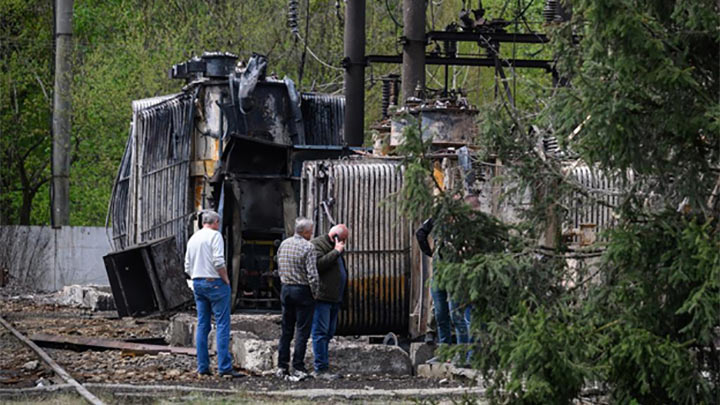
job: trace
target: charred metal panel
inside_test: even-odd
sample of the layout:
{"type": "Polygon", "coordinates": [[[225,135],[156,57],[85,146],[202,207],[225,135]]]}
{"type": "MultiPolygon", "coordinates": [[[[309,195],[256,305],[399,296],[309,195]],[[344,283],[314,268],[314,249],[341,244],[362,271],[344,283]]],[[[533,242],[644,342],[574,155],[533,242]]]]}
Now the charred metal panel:
{"type": "Polygon", "coordinates": [[[188,235],[188,218],[193,212],[190,197],[190,150],[194,111],[193,93],[186,93],[137,113],[135,121],[135,146],[136,166],[130,184],[135,187],[131,200],[135,201],[136,207],[133,217],[132,210],[129,219],[134,219],[134,224],[137,228],[133,244],[169,236],[176,236],[177,252],[183,256],[188,235]]]}
{"type": "Polygon", "coordinates": [[[173,309],[193,300],[193,295],[187,284],[184,274],[184,265],[182,260],[176,249],[175,237],[170,237],[148,244],[147,253],[151,261],[155,276],[158,281],[159,291],[158,301],[165,310],[173,309]]]}
{"type": "Polygon", "coordinates": [[[344,123],[345,103],[345,99],[343,96],[315,93],[301,93],[301,108],[303,119],[305,134],[306,144],[311,145],[342,145],[344,137],[343,127],[344,123]]]}
{"type": "Polygon", "coordinates": [[[226,158],[223,164],[223,170],[227,173],[250,175],[264,175],[289,176],[289,146],[267,142],[260,141],[256,139],[248,137],[237,136],[230,140],[229,144],[226,151],[226,158]]]}
{"type": "Polygon", "coordinates": [[[121,162],[117,177],[112,192],[109,216],[112,221],[112,244],[115,250],[121,250],[129,246],[128,235],[128,219],[130,178],[132,155],[132,142],[128,140],[121,162]]]}
{"type": "MultiPolygon", "coordinates": [[[[290,145],[297,136],[293,115],[287,88],[283,81],[260,81],[256,86],[246,105],[240,106],[238,100],[234,100],[237,111],[236,123],[231,127],[235,128],[235,134],[248,136],[280,144],[290,145]]],[[[230,89],[233,94],[238,93],[238,83],[230,79],[230,89]]]]}
{"type": "Polygon", "coordinates": [[[298,212],[299,184],[302,162],[309,159],[334,158],[351,152],[338,146],[291,146],[266,141],[248,136],[235,135],[229,139],[223,154],[221,169],[213,181],[215,186],[214,197],[224,203],[222,210],[224,230],[228,244],[227,254],[233,283],[233,303],[243,309],[280,309],[279,282],[274,262],[277,246],[281,240],[293,233],[293,224],[298,212]],[[221,197],[221,190],[225,197],[221,197]]]}
{"type": "Polygon", "coordinates": [[[407,333],[410,316],[411,234],[409,223],[398,211],[393,202],[393,195],[401,190],[403,179],[403,168],[398,161],[364,160],[348,160],[344,161],[312,161],[304,164],[301,193],[301,215],[313,218],[316,224],[315,235],[325,233],[333,223],[345,223],[351,231],[345,255],[348,272],[348,306],[340,312],[338,322],[338,333],[343,335],[366,334],[380,334],[390,332],[407,333]]]}
{"type": "Polygon", "coordinates": [[[226,232],[229,247],[228,254],[233,284],[233,305],[238,305],[244,309],[280,309],[279,290],[280,282],[275,267],[274,258],[278,244],[287,234],[285,227],[288,220],[292,221],[296,212],[296,206],[288,213],[287,200],[295,201],[289,179],[278,176],[274,178],[244,178],[241,174],[227,174],[224,182],[228,196],[225,201],[225,220],[227,225],[226,232]]]}
{"type": "Polygon", "coordinates": [[[136,195],[136,155],[137,119],[140,112],[180,96],[181,93],[132,101],[133,117],[130,128],[130,133],[117,175],[111,197],[108,219],[112,222],[113,233],[112,242],[114,250],[120,250],[137,243],[135,222],[137,206],[135,201],[136,195]]]}
{"type": "Polygon", "coordinates": [[[248,232],[259,233],[269,232],[283,234],[285,229],[284,225],[283,204],[284,184],[288,181],[278,180],[274,181],[266,179],[234,179],[232,183],[236,183],[240,191],[240,209],[243,233],[248,232]]]}
{"type": "Polygon", "coordinates": [[[173,79],[183,79],[190,80],[202,77],[227,77],[230,73],[234,71],[237,56],[233,54],[225,52],[204,52],[202,57],[195,57],[185,62],[174,65],[169,69],[169,77],[173,79]]]}
{"type": "Polygon", "coordinates": [[[184,281],[183,270],[176,250],[174,237],[170,237],[117,252],[107,255],[103,258],[118,312],[120,316],[136,316],[148,314],[153,312],[170,310],[191,301],[194,297],[184,281]]]}

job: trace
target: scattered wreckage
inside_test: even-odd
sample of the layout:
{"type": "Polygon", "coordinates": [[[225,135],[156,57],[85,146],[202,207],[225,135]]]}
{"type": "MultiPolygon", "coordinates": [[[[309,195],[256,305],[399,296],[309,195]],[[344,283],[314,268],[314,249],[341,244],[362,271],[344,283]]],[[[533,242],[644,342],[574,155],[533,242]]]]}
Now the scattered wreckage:
{"type": "MultiPolygon", "coordinates": [[[[179,308],[193,300],[185,282],[181,264],[186,241],[198,225],[197,213],[209,207],[220,212],[232,287],[233,311],[273,312],[279,310],[279,283],[274,256],[280,241],[292,233],[292,223],[298,214],[315,220],[317,235],[334,223],[345,223],[354,232],[346,247],[349,276],[349,302],[338,318],[338,335],[383,335],[389,333],[413,337],[423,334],[430,303],[426,282],[430,271],[413,240],[413,224],[398,213],[393,200],[404,184],[402,159],[387,154],[403,141],[402,129],[413,121],[432,145],[434,156],[448,183],[459,181],[479,195],[484,211],[511,221],[518,206],[502,199],[503,185],[491,180],[503,173],[500,162],[476,162],[472,148],[477,134],[476,110],[461,97],[430,100],[410,99],[403,110],[397,111],[397,77],[383,80],[383,122],[377,125],[376,148],[348,147],[343,142],[344,97],[296,91],[293,81],[266,75],[267,60],[258,54],[239,64],[235,55],[225,53],[208,53],[172,67],[170,77],[187,82],[180,93],[134,101],[130,134],[114,186],[108,217],[112,225],[112,253],[104,258],[119,314],[137,316],[179,308]],[[417,118],[408,122],[408,114],[417,118]]],[[[612,222],[611,210],[579,195],[569,202],[571,222],[564,225],[577,243],[588,244],[594,240],[594,234],[612,222]]],[[[616,186],[592,169],[577,163],[568,167],[568,175],[591,190],[613,190],[616,186]]],[[[557,151],[557,143],[547,139],[544,146],[550,154],[557,151]]]]}

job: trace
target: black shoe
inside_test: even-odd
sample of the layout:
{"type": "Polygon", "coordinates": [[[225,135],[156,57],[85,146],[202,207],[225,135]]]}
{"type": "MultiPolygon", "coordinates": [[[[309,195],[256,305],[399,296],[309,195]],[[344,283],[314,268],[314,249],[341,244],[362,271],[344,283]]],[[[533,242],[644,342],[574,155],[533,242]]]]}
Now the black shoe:
{"type": "Polygon", "coordinates": [[[244,374],[239,373],[234,370],[230,370],[225,372],[220,373],[221,378],[222,377],[229,378],[239,378],[244,377],[244,374]]]}
{"type": "Polygon", "coordinates": [[[424,342],[427,344],[434,344],[435,342],[435,334],[432,332],[428,332],[425,336],[424,342]]]}
{"type": "Polygon", "coordinates": [[[205,376],[211,376],[212,374],[209,370],[205,370],[207,371],[198,372],[198,375],[205,376]]]}

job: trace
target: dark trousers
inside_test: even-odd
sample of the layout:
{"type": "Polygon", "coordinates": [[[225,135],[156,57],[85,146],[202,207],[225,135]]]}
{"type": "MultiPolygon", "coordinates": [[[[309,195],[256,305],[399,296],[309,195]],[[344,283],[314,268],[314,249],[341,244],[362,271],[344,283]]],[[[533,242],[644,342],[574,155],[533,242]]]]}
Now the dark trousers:
{"type": "Polygon", "coordinates": [[[304,360],[305,355],[312,324],[315,304],[310,287],[306,285],[282,285],[281,293],[282,315],[282,332],[279,343],[278,363],[278,367],[288,370],[290,356],[290,342],[295,334],[295,341],[293,359],[292,365],[295,370],[306,371],[304,360]]]}

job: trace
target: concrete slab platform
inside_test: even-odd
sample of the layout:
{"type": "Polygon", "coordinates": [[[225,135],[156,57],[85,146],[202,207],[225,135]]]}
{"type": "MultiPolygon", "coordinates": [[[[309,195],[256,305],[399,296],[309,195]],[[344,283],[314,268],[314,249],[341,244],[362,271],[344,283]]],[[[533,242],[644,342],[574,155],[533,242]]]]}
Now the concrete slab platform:
{"type": "MultiPolygon", "coordinates": [[[[277,346],[280,333],[281,315],[259,315],[233,314],[231,318],[231,349],[235,365],[252,372],[260,374],[271,373],[277,366],[277,346]]],[[[377,344],[362,343],[357,340],[339,337],[332,340],[329,349],[330,368],[334,372],[342,374],[367,375],[392,375],[397,376],[412,375],[413,366],[407,353],[399,347],[377,344]]],[[[195,314],[183,313],[172,317],[165,335],[169,345],[195,347],[196,318],[195,314]]],[[[305,361],[306,367],[311,371],[313,359],[312,339],[309,339],[305,361]]],[[[211,350],[215,349],[215,332],[213,329],[208,338],[211,350]]]]}
{"type": "MultiPolygon", "coordinates": [[[[281,327],[281,315],[277,314],[260,314],[256,315],[242,314],[233,314],[231,317],[231,331],[236,331],[243,332],[249,337],[254,337],[261,340],[273,340],[279,338],[281,327]]],[[[196,316],[194,313],[181,313],[173,316],[170,321],[165,337],[169,344],[181,346],[195,346],[196,316]]]]}

